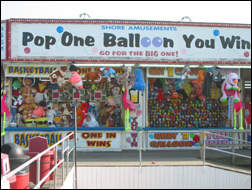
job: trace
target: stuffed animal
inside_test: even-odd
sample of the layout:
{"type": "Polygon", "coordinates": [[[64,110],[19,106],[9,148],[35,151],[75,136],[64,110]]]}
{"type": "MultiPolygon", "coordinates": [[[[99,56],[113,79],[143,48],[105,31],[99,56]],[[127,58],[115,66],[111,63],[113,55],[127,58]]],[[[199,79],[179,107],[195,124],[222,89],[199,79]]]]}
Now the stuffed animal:
{"type": "Polygon", "coordinates": [[[35,96],[35,101],[33,101],[37,104],[39,104],[39,102],[44,101],[42,100],[46,101],[48,100],[47,89],[46,90],[46,85],[44,85],[41,83],[40,82],[36,88],[34,88],[38,91],[37,92],[35,96]]]}
{"type": "Polygon", "coordinates": [[[141,69],[137,69],[134,71],[134,75],[136,78],[135,77],[135,82],[131,89],[136,90],[142,91],[142,96],[143,94],[143,92],[145,88],[145,81],[144,83],[141,69]]]}
{"type": "Polygon", "coordinates": [[[101,104],[101,107],[99,111],[99,119],[100,117],[99,123],[102,124],[106,124],[106,122],[112,114],[113,112],[116,108],[116,106],[112,107],[113,106],[109,107],[106,107],[105,104],[101,104]]]}
{"type": "Polygon", "coordinates": [[[110,81],[113,74],[115,78],[116,76],[117,78],[117,75],[113,68],[105,67],[101,68],[100,67],[100,71],[102,71],[102,77],[108,78],[108,81],[110,81]]]}
{"type": "Polygon", "coordinates": [[[13,96],[16,100],[18,98],[20,94],[19,90],[21,89],[21,82],[17,80],[13,82],[12,87],[12,98],[13,96]]]}
{"type": "Polygon", "coordinates": [[[25,127],[24,123],[22,121],[23,118],[21,114],[19,113],[17,113],[17,121],[16,119],[17,123],[17,127],[25,127]]]}
{"type": "Polygon", "coordinates": [[[24,119],[32,119],[32,111],[38,107],[36,106],[38,105],[34,104],[34,97],[27,97],[24,101],[24,102],[18,109],[19,113],[20,112],[22,111],[22,115],[24,119]]]}
{"type": "Polygon", "coordinates": [[[76,66],[72,64],[70,67],[70,69],[69,69],[72,75],[69,79],[68,81],[72,83],[71,84],[75,86],[77,90],[78,89],[83,89],[83,85],[81,76],[77,73],[77,68],[76,66]]]}
{"type": "Polygon", "coordinates": [[[21,94],[24,100],[25,99],[28,97],[33,96],[33,97],[35,96],[37,92],[35,88],[31,87],[32,83],[32,80],[28,78],[27,78],[23,81],[24,87],[21,88],[20,91],[21,94]]]}
{"type": "Polygon", "coordinates": [[[90,81],[91,79],[91,83],[95,83],[95,79],[96,80],[100,81],[101,76],[103,72],[99,70],[96,71],[87,73],[86,74],[84,78],[86,81],[90,81]]]}
{"type": "Polygon", "coordinates": [[[188,76],[190,72],[191,72],[190,67],[189,65],[185,65],[182,71],[182,78],[181,76],[182,81],[187,78],[190,78],[188,76]]]}
{"type": "Polygon", "coordinates": [[[117,86],[116,85],[113,89],[112,87],[112,93],[114,101],[118,104],[116,105],[119,105],[120,107],[121,103],[121,87],[117,86]]]}
{"type": "Polygon", "coordinates": [[[14,101],[12,105],[15,106],[21,106],[23,103],[23,99],[22,95],[19,95],[17,99],[16,100],[13,96],[12,99],[14,101]]]}
{"type": "Polygon", "coordinates": [[[61,117],[60,116],[56,116],[53,121],[54,121],[54,122],[56,126],[57,127],[61,127],[61,117]]]}
{"type": "Polygon", "coordinates": [[[49,75],[49,79],[52,84],[53,84],[57,83],[60,89],[62,90],[62,87],[63,89],[66,83],[64,76],[65,78],[65,74],[63,70],[61,69],[59,69],[54,71],[49,75]]]}
{"type": "Polygon", "coordinates": [[[35,118],[44,117],[46,114],[45,110],[44,110],[46,106],[46,102],[44,101],[42,101],[40,102],[38,107],[32,111],[32,117],[35,118]]]}
{"type": "Polygon", "coordinates": [[[53,123],[55,115],[56,117],[56,112],[53,108],[53,105],[50,103],[47,107],[47,109],[46,114],[45,112],[47,119],[48,117],[48,124],[51,126],[53,123]]]}
{"type": "Polygon", "coordinates": [[[65,115],[64,113],[61,117],[61,126],[64,127],[69,127],[69,124],[73,121],[71,119],[71,115],[67,115],[69,114],[65,115]]]}
{"type": "Polygon", "coordinates": [[[131,67],[127,67],[123,66],[122,71],[123,69],[123,73],[120,75],[116,77],[117,82],[118,84],[122,84],[123,81],[127,81],[127,80],[129,76],[129,74],[131,71],[132,70],[131,67]]]}
{"type": "Polygon", "coordinates": [[[233,96],[234,94],[234,102],[239,102],[240,100],[238,93],[239,93],[239,88],[237,84],[238,84],[238,75],[235,73],[230,73],[227,77],[222,84],[221,91],[223,95],[222,96],[220,99],[221,102],[225,102],[226,101],[228,96],[233,96]]]}
{"type": "Polygon", "coordinates": [[[6,116],[10,117],[10,112],[5,102],[5,100],[7,96],[7,92],[5,90],[4,93],[1,99],[1,114],[7,113],[6,114],[6,116]]]}
{"type": "Polygon", "coordinates": [[[171,79],[164,79],[164,86],[163,90],[164,88],[163,93],[167,95],[169,94],[172,94],[173,89],[174,89],[171,83],[171,79]]]}
{"type": "Polygon", "coordinates": [[[90,108],[90,104],[87,102],[83,102],[81,103],[80,103],[77,109],[77,126],[82,126],[83,123],[88,113],[88,109],[90,108]]]}
{"type": "Polygon", "coordinates": [[[191,79],[191,84],[193,84],[195,88],[195,93],[196,91],[197,95],[201,95],[203,90],[203,84],[205,79],[204,75],[204,71],[203,70],[199,70],[198,73],[198,75],[196,79],[192,80],[191,79]]]}
{"type": "Polygon", "coordinates": [[[60,113],[63,115],[71,115],[72,111],[73,113],[72,108],[70,103],[61,103],[59,109],[60,113]]]}
{"type": "Polygon", "coordinates": [[[163,90],[161,89],[159,89],[157,90],[158,94],[157,99],[160,100],[166,99],[165,98],[165,96],[163,94],[163,90]]]}
{"type": "Polygon", "coordinates": [[[203,70],[199,70],[198,73],[198,75],[196,79],[197,83],[197,87],[200,88],[201,88],[204,82],[205,77],[204,76],[204,71],[203,70]]]}

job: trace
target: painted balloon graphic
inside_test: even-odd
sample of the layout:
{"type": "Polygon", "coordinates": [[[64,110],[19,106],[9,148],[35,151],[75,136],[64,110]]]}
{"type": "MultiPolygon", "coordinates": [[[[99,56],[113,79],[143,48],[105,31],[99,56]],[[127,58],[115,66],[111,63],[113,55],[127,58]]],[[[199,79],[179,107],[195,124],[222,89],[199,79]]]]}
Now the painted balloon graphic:
{"type": "Polygon", "coordinates": [[[64,30],[62,26],[58,26],[57,28],[57,32],[60,33],[62,33],[64,30]]]}
{"type": "Polygon", "coordinates": [[[214,30],[213,32],[214,36],[219,36],[220,35],[220,31],[218,30],[214,30]]]}

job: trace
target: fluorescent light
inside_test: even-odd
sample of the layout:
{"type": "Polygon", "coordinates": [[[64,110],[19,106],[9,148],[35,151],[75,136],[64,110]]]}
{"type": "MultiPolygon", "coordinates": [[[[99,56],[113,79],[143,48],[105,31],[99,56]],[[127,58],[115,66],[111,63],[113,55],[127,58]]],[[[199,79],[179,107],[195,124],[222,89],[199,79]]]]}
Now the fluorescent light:
{"type": "Polygon", "coordinates": [[[251,86],[247,87],[245,85],[245,89],[251,89],[251,86]]]}
{"type": "Polygon", "coordinates": [[[245,82],[245,86],[251,86],[251,84],[246,84],[245,82]]]}
{"type": "Polygon", "coordinates": [[[251,69],[251,65],[249,66],[226,66],[216,65],[220,68],[246,68],[251,69]]]}
{"type": "Polygon", "coordinates": [[[149,64],[139,64],[139,67],[184,67],[184,65],[171,65],[165,64],[167,65],[162,64],[158,65],[157,63],[157,65],[149,64]]]}
{"type": "Polygon", "coordinates": [[[75,66],[84,67],[120,67],[124,65],[122,64],[97,64],[93,63],[95,64],[75,64],[75,66]]]}

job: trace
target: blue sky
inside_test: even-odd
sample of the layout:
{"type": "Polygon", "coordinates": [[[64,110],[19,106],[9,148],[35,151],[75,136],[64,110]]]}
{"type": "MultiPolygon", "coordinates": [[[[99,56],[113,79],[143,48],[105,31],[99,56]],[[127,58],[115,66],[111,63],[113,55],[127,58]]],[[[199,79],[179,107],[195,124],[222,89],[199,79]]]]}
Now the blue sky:
{"type": "Polygon", "coordinates": [[[1,20],[12,18],[28,18],[61,19],[80,19],[79,15],[82,13],[86,13],[90,15],[91,19],[118,19],[141,20],[179,21],[182,17],[189,16],[193,22],[203,22],[226,23],[236,23],[251,24],[251,1],[175,1],[100,1],[26,1],[1,1],[1,20]]]}

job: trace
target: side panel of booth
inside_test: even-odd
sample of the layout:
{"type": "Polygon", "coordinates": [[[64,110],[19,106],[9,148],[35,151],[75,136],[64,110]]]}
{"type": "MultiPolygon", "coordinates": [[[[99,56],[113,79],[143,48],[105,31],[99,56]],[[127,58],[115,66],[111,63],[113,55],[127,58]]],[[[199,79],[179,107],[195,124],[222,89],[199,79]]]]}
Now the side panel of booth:
{"type": "MultiPolygon", "coordinates": [[[[128,95],[127,99],[128,99],[133,102],[136,106],[136,111],[131,111],[129,115],[130,116],[130,120],[129,127],[130,125],[130,130],[125,132],[122,136],[122,143],[121,141],[122,148],[131,149],[138,149],[139,147],[139,136],[138,138],[139,133],[145,126],[146,104],[146,91],[147,87],[145,89],[142,95],[142,92],[137,90],[131,90],[132,85],[133,87],[134,82],[134,78],[132,78],[132,74],[133,74],[135,69],[134,68],[130,76],[130,81],[129,81],[127,86],[128,90],[128,95]]],[[[146,74],[146,70],[141,68],[143,76],[143,79],[146,85],[147,86],[146,74]]],[[[124,116],[122,119],[124,120],[124,116]]]]}

